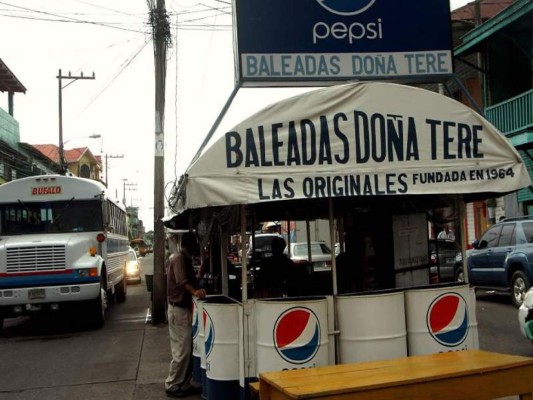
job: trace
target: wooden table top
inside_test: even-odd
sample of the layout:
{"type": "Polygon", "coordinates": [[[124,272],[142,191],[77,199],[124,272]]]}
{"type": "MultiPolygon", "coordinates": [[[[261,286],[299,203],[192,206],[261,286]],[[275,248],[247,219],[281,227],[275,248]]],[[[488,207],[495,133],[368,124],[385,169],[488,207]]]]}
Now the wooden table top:
{"type": "Polygon", "coordinates": [[[445,353],[406,357],[397,359],[326,366],[314,368],[286,371],[266,372],[260,374],[260,380],[266,384],[285,394],[288,398],[300,399],[321,397],[379,389],[420,384],[435,381],[472,376],[489,375],[491,371],[501,371],[530,366],[529,372],[533,371],[533,358],[510,355],[476,350],[468,350],[445,353]]]}

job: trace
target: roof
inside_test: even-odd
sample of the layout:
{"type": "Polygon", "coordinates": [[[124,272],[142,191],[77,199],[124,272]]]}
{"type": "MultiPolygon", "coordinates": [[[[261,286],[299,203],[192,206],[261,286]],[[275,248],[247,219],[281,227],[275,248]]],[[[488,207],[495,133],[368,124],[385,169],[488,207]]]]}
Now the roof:
{"type": "MultiPolygon", "coordinates": [[[[513,0],[480,0],[481,21],[485,21],[491,18],[502,11],[509,6],[515,1],[513,0]]],[[[473,1],[459,8],[452,11],[451,16],[452,21],[466,21],[470,22],[475,23],[476,19],[475,10],[475,1],[473,1]]]]}
{"type": "Polygon", "coordinates": [[[59,153],[58,146],[50,144],[34,144],[36,145],[31,145],[35,148],[45,156],[52,160],[56,162],[59,162],[59,153]]]}
{"type": "Polygon", "coordinates": [[[514,38],[514,40],[522,42],[527,47],[532,45],[533,41],[531,34],[531,27],[533,23],[533,2],[530,0],[517,0],[492,18],[469,32],[462,38],[463,43],[454,50],[454,55],[456,56],[479,51],[479,46],[488,38],[497,33],[505,36],[514,38]]]}
{"type": "Polygon", "coordinates": [[[65,156],[67,163],[77,162],[88,152],[89,152],[91,157],[94,158],[88,147],[80,147],[78,148],[77,148],[65,150],[65,156]]]}
{"type": "Polygon", "coordinates": [[[17,92],[21,93],[25,93],[26,89],[18,79],[5,64],[0,58],[0,91],[5,92],[13,93],[17,92]]]}
{"type": "MultiPolygon", "coordinates": [[[[81,148],[67,149],[64,150],[64,155],[67,163],[71,163],[78,162],[88,151],[93,159],[94,157],[88,147],[79,147],[81,148]]],[[[32,146],[44,155],[54,161],[59,163],[59,149],[57,145],[49,144],[37,144],[32,146]]]]}

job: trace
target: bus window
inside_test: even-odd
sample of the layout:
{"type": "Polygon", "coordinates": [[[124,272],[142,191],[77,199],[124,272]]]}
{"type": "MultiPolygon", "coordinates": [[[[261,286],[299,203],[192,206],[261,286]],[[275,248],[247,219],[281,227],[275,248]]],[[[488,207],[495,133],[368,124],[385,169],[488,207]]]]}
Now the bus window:
{"type": "Polygon", "coordinates": [[[103,230],[103,223],[100,202],[96,200],[82,200],[80,201],[63,201],[40,203],[26,203],[4,204],[0,204],[0,213],[2,221],[0,233],[4,235],[18,235],[34,233],[48,233],[81,232],[99,231],[103,230]]]}

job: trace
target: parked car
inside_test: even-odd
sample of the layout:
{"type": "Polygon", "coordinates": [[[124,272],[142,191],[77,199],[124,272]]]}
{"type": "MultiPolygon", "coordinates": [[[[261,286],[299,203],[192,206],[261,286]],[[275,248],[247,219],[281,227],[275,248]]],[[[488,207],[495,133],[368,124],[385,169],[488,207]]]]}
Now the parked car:
{"type": "Polygon", "coordinates": [[[281,235],[274,233],[267,233],[263,234],[255,234],[255,249],[254,246],[254,238],[250,235],[248,248],[247,253],[247,258],[250,263],[253,260],[260,260],[263,258],[272,256],[272,248],[271,244],[273,239],[277,237],[283,239],[281,235]]]}
{"type": "Polygon", "coordinates": [[[461,251],[460,247],[454,240],[444,239],[429,239],[430,261],[430,272],[432,276],[439,276],[438,282],[452,282],[458,280],[458,269],[460,265],[456,264],[457,257],[460,257],[461,251]]]}
{"type": "MultiPolygon", "coordinates": [[[[331,250],[324,242],[311,242],[310,244],[313,272],[327,272],[331,271],[331,259],[332,257],[331,250]]],[[[305,264],[309,263],[308,244],[307,242],[298,242],[296,243],[290,243],[290,257],[293,262],[297,264],[305,264]]],[[[289,247],[287,247],[284,252],[285,254],[289,255],[289,247]]]]}
{"type": "Polygon", "coordinates": [[[530,288],[526,294],[524,300],[522,304],[519,308],[518,315],[519,324],[521,332],[526,338],[533,342],[533,288],[530,288]]]}
{"type": "Polygon", "coordinates": [[[128,253],[126,264],[126,281],[129,283],[141,283],[141,262],[138,258],[135,249],[130,247],[128,253]]]}
{"type": "Polygon", "coordinates": [[[508,218],[491,226],[482,236],[480,240],[474,242],[473,248],[468,253],[467,261],[469,282],[478,288],[499,291],[504,291],[510,293],[512,300],[517,307],[521,306],[533,280],[533,217],[520,217],[518,218],[508,218]]]}

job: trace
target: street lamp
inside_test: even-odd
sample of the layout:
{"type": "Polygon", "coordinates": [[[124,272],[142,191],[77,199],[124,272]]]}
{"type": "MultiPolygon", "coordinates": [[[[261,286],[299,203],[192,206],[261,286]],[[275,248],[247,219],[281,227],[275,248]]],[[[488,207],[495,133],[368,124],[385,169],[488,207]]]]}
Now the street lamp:
{"type": "Polygon", "coordinates": [[[90,134],[92,135],[83,136],[79,136],[71,138],[63,142],[63,146],[67,144],[69,142],[75,139],[86,138],[95,139],[103,137],[99,134],[90,134]]]}

